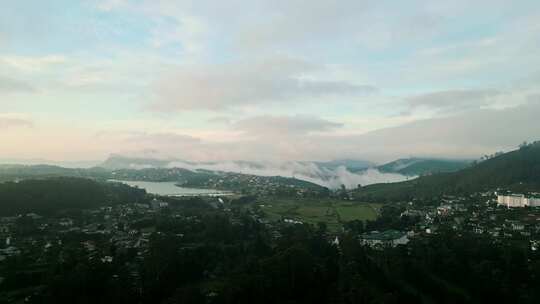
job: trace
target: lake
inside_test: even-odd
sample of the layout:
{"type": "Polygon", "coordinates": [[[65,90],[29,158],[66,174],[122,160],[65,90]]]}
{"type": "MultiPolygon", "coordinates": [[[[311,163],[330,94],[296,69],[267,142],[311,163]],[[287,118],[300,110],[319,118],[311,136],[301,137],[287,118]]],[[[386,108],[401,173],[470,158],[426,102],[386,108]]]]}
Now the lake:
{"type": "Polygon", "coordinates": [[[216,196],[231,195],[233,192],[219,190],[209,189],[188,188],[176,186],[176,182],[158,182],[136,181],[112,180],[109,181],[123,183],[133,187],[137,187],[141,189],[145,189],[147,193],[166,196],[216,196]]]}

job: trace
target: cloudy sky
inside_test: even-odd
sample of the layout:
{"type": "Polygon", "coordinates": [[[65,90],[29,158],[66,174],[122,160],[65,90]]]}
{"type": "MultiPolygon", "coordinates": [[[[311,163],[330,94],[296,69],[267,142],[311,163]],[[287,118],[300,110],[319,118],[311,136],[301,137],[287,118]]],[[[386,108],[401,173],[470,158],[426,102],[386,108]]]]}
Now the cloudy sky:
{"type": "Polygon", "coordinates": [[[0,0],[0,159],[98,160],[112,153],[156,157],[173,157],[191,160],[322,160],[350,158],[384,161],[397,157],[424,156],[476,158],[486,153],[511,149],[523,141],[540,139],[540,3],[536,0],[373,1],[353,0],[234,0],[223,1],[145,0],[82,0],[16,1],[0,0]]]}

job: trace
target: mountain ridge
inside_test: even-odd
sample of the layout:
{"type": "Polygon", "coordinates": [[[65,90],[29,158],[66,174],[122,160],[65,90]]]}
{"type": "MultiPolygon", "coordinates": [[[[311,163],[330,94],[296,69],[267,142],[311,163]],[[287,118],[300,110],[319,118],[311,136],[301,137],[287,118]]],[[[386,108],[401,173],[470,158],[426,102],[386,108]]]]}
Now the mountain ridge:
{"type": "Polygon", "coordinates": [[[373,184],[354,191],[353,196],[360,200],[378,200],[382,201],[403,200],[409,200],[415,198],[424,198],[435,197],[445,194],[469,194],[474,192],[494,190],[498,188],[506,188],[517,191],[540,191],[540,142],[531,143],[516,150],[498,155],[455,172],[434,174],[429,176],[424,176],[408,181],[390,184],[373,184]]]}
{"type": "Polygon", "coordinates": [[[447,172],[454,172],[468,167],[473,162],[470,160],[453,159],[433,158],[410,157],[412,158],[402,158],[376,167],[382,172],[386,172],[399,173],[408,176],[419,176],[447,172]]]}

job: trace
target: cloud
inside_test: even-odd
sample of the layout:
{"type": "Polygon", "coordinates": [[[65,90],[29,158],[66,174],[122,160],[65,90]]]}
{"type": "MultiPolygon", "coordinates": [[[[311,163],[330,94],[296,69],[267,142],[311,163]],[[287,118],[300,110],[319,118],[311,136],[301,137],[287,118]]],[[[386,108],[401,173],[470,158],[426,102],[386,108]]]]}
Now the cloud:
{"type": "Polygon", "coordinates": [[[260,161],[256,162],[234,161],[227,161],[204,163],[198,163],[178,161],[172,161],[166,166],[172,168],[176,167],[191,170],[203,169],[213,171],[232,172],[257,175],[262,176],[273,176],[292,177],[311,182],[334,189],[344,185],[348,188],[355,188],[359,185],[367,185],[375,183],[390,182],[394,182],[406,180],[406,176],[398,174],[383,173],[375,169],[369,169],[361,172],[353,173],[349,171],[343,166],[331,169],[320,166],[313,162],[283,161],[260,161]]]}
{"type": "Polygon", "coordinates": [[[63,56],[59,55],[48,55],[44,56],[4,56],[0,57],[0,63],[4,64],[19,71],[28,73],[32,73],[41,71],[51,66],[56,65],[63,64],[67,62],[67,58],[63,56]]]}
{"type": "Polygon", "coordinates": [[[105,11],[109,11],[127,6],[129,2],[128,0],[104,0],[100,2],[98,2],[97,7],[102,10],[105,11]]]}
{"type": "MultiPolygon", "coordinates": [[[[390,158],[405,155],[472,156],[511,146],[533,136],[538,124],[530,114],[538,114],[533,92],[515,92],[513,85],[531,76],[540,64],[538,37],[540,33],[539,11],[533,0],[517,4],[502,0],[414,1],[410,2],[347,0],[252,0],[209,1],[173,0],[108,0],[77,3],[13,1],[0,12],[1,40],[0,69],[0,95],[39,90],[41,96],[19,94],[0,99],[4,111],[55,114],[40,123],[39,129],[4,131],[0,142],[11,145],[0,153],[44,153],[46,143],[51,157],[73,157],[61,149],[84,155],[107,152],[151,150],[192,159],[325,159],[348,157],[390,158]],[[132,133],[100,138],[94,143],[95,128],[130,129],[132,133]],[[46,14],[42,12],[66,10],[70,14],[46,14]],[[61,142],[77,143],[79,147],[65,147],[61,142]],[[40,143],[39,152],[31,148],[35,141],[40,143]],[[395,115],[408,110],[411,115],[395,115]],[[213,116],[226,118],[209,120],[213,116]]],[[[537,78],[528,80],[529,85],[539,85],[537,78]]]]}
{"type": "Polygon", "coordinates": [[[220,124],[227,125],[231,124],[231,119],[227,117],[221,116],[216,116],[218,117],[214,117],[208,120],[209,123],[216,124],[220,124]]]}
{"type": "Polygon", "coordinates": [[[323,132],[332,131],[343,126],[343,124],[329,121],[316,117],[296,115],[297,116],[262,116],[254,117],[238,121],[233,124],[234,129],[244,132],[245,134],[263,137],[268,135],[286,137],[296,135],[305,135],[316,132],[323,132]]]}
{"type": "Polygon", "coordinates": [[[261,18],[245,18],[240,22],[250,22],[251,26],[241,27],[236,38],[244,46],[251,47],[264,48],[294,44],[301,44],[322,37],[333,40],[341,38],[346,33],[352,33],[355,25],[360,25],[373,6],[366,1],[342,1],[337,5],[332,1],[279,1],[256,1],[250,5],[250,10],[261,18]]]}
{"type": "Polygon", "coordinates": [[[151,108],[158,111],[205,110],[221,110],[234,107],[267,103],[286,103],[294,100],[333,96],[362,96],[375,92],[377,88],[367,85],[360,85],[344,81],[320,80],[310,78],[310,73],[320,72],[325,68],[302,60],[278,57],[280,58],[269,58],[255,62],[242,62],[232,64],[180,67],[156,84],[155,90],[156,98],[151,108]]]}
{"type": "Polygon", "coordinates": [[[121,143],[122,148],[132,149],[132,150],[156,153],[160,150],[164,151],[168,150],[172,153],[177,152],[177,148],[183,148],[196,145],[201,143],[201,139],[193,136],[172,132],[153,132],[112,130],[103,130],[98,132],[94,135],[95,139],[101,141],[113,141],[121,143]]]}
{"type": "Polygon", "coordinates": [[[13,79],[6,77],[0,76],[0,94],[5,93],[32,93],[36,91],[36,89],[31,85],[25,82],[14,79],[13,79]]]}
{"type": "Polygon", "coordinates": [[[318,183],[331,188],[336,189],[343,185],[349,189],[354,189],[359,185],[364,186],[377,183],[387,183],[404,181],[408,179],[408,177],[400,174],[388,173],[383,173],[376,169],[370,169],[361,172],[355,173],[348,171],[345,167],[341,166],[334,170],[327,180],[323,180],[323,183],[318,183]]]}
{"type": "Polygon", "coordinates": [[[199,143],[200,139],[188,135],[172,133],[136,133],[126,138],[126,141],[138,144],[145,145],[191,145],[199,143]]]}
{"type": "Polygon", "coordinates": [[[536,72],[536,68],[540,63],[539,59],[540,45],[532,38],[540,35],[539,11],[531,2],[515,7],[521,12],[510,18],[501,14],[513,5],[508,2],[500,1],[489,3],[482,1],[467,2],[459,1],[447,8],[445,3],[439,1],[436,5],[447,11],[444,13],[463,16],[464,24],[471,36],[452,39],[448,36],[453,30],[456,35],[457,27],[448,24],[446,33],[441,33],[441,37],[446,37],[444,42],[432,44],[422,47],[418,47],[402,65],[397,67],[400,71],[395,73],[396,77],[388,76],[396,85],[405,86],[424,85],[429,82],[432,87],[449,88],[466,88],[472,86],[497,89],[504,85],[508,85],[531,74],[536,72]],[[485,9],[491,10],[493,14],[478,13],[479,5],[485,5],[485,9]],[[486,26],[478,27],[479,20],[488,16],[482,23],[490,26],[491,30],[485,33],[486,26]],[[407,73],[406,79],[400,76],[407,73]]]}
{"type": "Polygon", "coordinates": [[[115,130],[103,130],[94,134],[93,139],[96,145],[109,144],[108,153],[115,153],[125,155],[141,157],[168,158],[172,157],[176,158],[180,157],[189,159],[194,158],[198,152],[203,159],[207,149],[204,142],[200,138],[178,132],[155,132],[137,131],[115,130]]]}
{"type": "Polygon", "coordinates": [[[238,132],[233,137],[211,136],[200,139],[185,137],[181,131],[172,134],[148,133],[127,134],[116,140],[117,144],[112,146],[120,149],[112,152],[139,151],[145,149],[154,149],[156,155],[198,161],[225,161],[229,160],[270,161],[302,160],[363,159],[382,162],[410,156],[427,157],[476,158],[487,153],[511,150],[524,140],[530,141],[538,140],[540,101],[537,94],[528,94],[528,103],[510,107],[496,108],[478,108],[437,117],[409,122],[390,128],[384,128],[362,134],[354,132],[341,132],[342,124],[316,117],[299,115],[283,116],[268,115],[251,117],[234,121],[225,126],[233,132],[238,132]]]}
{"type": "MultiPolygon", "coordinates": [[[[381,162],[409,156],[469,158],[476,158],[484,154],[513,149],[524,140],[530,141],[538,140],[540,105],[539,95],[530,95],[528,104],[503,109],[481,109],[462,112],[449,116],[426,119],[363,134],[343,134],[331,131],[339,128],[338,124],[315,118],[306,122],[302,119],[296,120],[294,115],[282,121],[271,116],[268,120],[258,118],[254,118],[241,129],[242,136],[225,141],[221,138],[210,137],[202,138],[190,136],[191,132],[179,130],[172,132],[124,132],[111,130],[92,137],[86,135],[80,130],[73,130],[66,125],[53,130],[44,126],[22,137],[14,131],[0,132],[0,140],[10,147],[8,153],[24,152],[26,156],[35,155],[34,142],[40,142],[40,155],[45,158],[53,158],[59,155],[95,155],[106,155],[112,153],[135,155],[142,153],[147,156],[182,159],[196,161],[217,161],[238,160],[280,162],[294,160],[304,161],[342,159],[364,159],[381,162]],[[258,125],[267,125],[270,130],[276,125],[286,125],[287,127],[278,126],[269,133],[258,133],[258,125]],[[57,141],[44,140],[55,137],[63,141],[78,143],[70,146],[59,146],[57,141]],[[297,128],[302,131],[290,134],[288,128],[297,128]]],[[[31,126],[21,116],[3,115],[2,125],[25,127],[31,126]]],[[[365,184],[352,175],[349,184],[358,183],[365,184]]],[[[341,182],[347,177],[345,171],[341,182]]]]}
{"type": "Polygon", "coordinates": [[[182,44],[187,50],[194,49],[200,53],[217,42],[222,47],[225,43],[235,51],[246,55],[251,51],[270,53],[278,50],[282,51],[296,48],[306,51],[323,44],[335,44],[342,48],[358,47],[373,49],[382,49],[395,48],[396,44],[420,44],[448,30],[449,25],[453,25],[455,16],[469,17],[468,13],[481,11],[490,15],[506,9],[511,5],[502,1],[479,0],[472,3],[468,1],[458,1],[454,4],[436,3],[429,1],[417,1],[406,4],[383,1],[377,2],[361,0],[342,0],[338,2],[329,0],[255,0],[251,1],[237,0],[222,1],[158,0],[103,0],[97,4],[98,9],[108,12],[132,12],[155,23],[152,41],[182,44]]]}
{"type": "Polygon", "coordinates": [[[205,51],[208,43],[208,37],[207,18],[197,15],[192,12],[194,4],[189,1],[169,1],[165,0],[155,1],[150,1],[106,0],[97,4],[98,9],[108,12],[113,12],[118,11],[135,13],[139,19],[149,19],[154,26],[150,31],[150,39],[146,42],[155,48],[164,48],[174,45],[180,45],[182,49],[182,56],[192,56],[195,58],[205,51]]]}
{"type": "Polygon", "coordinates": [[[34,123],[31,121],[27,119],[8,114],[0,114],[0,129],[17,128],[30,128],[34,127],[34,123]]]}
{"type": "Polygon", "coordinates": [[[498,109],[479,109],[448,116],[421,120],[391,128],[382,129],[361,135],[353,135],[341,137],[322,137],[317,139],[329,146],[334,147],[344,157],[354,155],[372,159],[389,159],[406,156],[425,156],[475,158],[482,154],[508,150],[514,148],[524,140],[531,141],[539,139],[540,122],[537,117],[540,113],[540,100],[532,95],[529,99],[529,103],[513,107],[498,109]]]}
{"type": "Polygon", "coordinates": [[[490,89],[480,89],[478,90],[454,90],[440,91],[411,97],[406,99],[410,107],[413,110],[420,108],[429,109],[438,112],[450,113],[474,109],[491,105],[494,97],[498,97],[504,94],[504,93],[498,90],[490,89]]]}

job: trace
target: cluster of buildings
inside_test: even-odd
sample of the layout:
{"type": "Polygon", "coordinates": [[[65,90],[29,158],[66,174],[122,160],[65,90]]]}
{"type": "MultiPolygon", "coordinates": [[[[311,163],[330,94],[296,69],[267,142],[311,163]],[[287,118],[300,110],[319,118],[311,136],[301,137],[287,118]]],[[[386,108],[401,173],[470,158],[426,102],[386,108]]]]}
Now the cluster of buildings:
{"type": "Polygon", "coordinates": [[[237,191],[248,194],[253,194],[265,196],[282,195],[296,196],[300,197],[311,196],[319,196],[324,189],[323,187],[312,185],[306,182],[298,180],[295,182],[291,182],[291,179],[275,176],[261,176],[228,172],[225,172],[220,175],[208,178],[202,185],[192,185],[195,186],[201,186],[205,188],[218,189],[227,189],[237,191]]]}
{"type": "Polygon", "coordinates": [[[509,208],[524,207],[540,207],[540,196],[537,194],[527,196],[523,194],[507,194],[503,195],[497,195],[497,201],[498,205],[504,206],[509,208]]]}
{"type": "Polygon", "coordinates": [[[111,207],[102,207],[90,210],[85,210],[76,217],[62,216],[43,217],[32,213],[11,217],[0,217],[0,263],[9,258],[30,252],[39,253],[35,260],[39,261],[50,250],[62,250],[67,246],[83,248],[88,258],[100,258],[108,260],[106,252],[99,248],[112,246],[121,251],[134,250],[140,255],[147,249],[150,235],[153,231],[154,216],[161,210],[168,207],[168,203],[155,199],[147,204],[128,204],[111,207]]]}
{"type": "Polygon", "coordinates": [[[461,197],[446,197],[441,200],[439,206],[412,203],[402,203],[406,210],[400,214],[414,219],[409,227],[403,227],[403,231],[408,231],[408,237],[420,237],[438,233],[441,229],[452,230],[458,233],[469,233],[486,235],[499,240],[508,239],[527,242],[531,244],[531,249],[536,250],[540,248],[540,208],[507,208],[511,207],[538,207],[538,199],[533,196],[519,195],[499,195],[493,193],[478,193],[473,195],[461,197]]]}
{"type": "Polygon", "coordinates": [[[361,243],[374,247],[393,247],[407,244],[411,238],[426,237],[432,234],[437,234],[442,229],[459,233],[470,233],[484,235],[488,235],[493,238],[499,240],[507,239],[515,241],[522,241],[529,244],[532,251],[540,250],[540,208],[533,207],[540,207],[540,196],[519,194],[498,194],[494,192],[485,192],[463,197],[455,196],[446,196],[440,199],[439,205],[409,202],[404,202],[399,205],[405,209],[400,216],[410,218],[410,225],[402,227],[398,230],[374,231],[360,235],[361,243]]]}
{"type": "MultiPolygon", "coordinates": [[[[186,210],[181,204],[170,204],[159,199],[154,199],[144,203],[133,203],[82,210],[75,212],[65,210],[44,216],[31,213],[8,217],[0,217],[0,289],[13,275],[6,272],[16,262],[25,261],[17,265],[17,271],[37,276],[45,273],[49,266],[75,259],[82,262],[108,264],[121,263],[126,270],[133,289],[140,290],[142,282],[141,266],[150,250],[153,239],[166,235],[170,240],[175,239],[182,243],[181,248],[189,250],[203,243],[193,237],[192,230],[202,229],[202,219],[206,211],[221,208],[225,211],[223,198],[207,198],[204,202],[215,208],[201,207],[201,213],[186,210]]],[[[4,303],[4,299],[0,292],[0,302],[4,303]]],[[[234,218],[238,224],[242,223],[240,219],[234,218]]]]}

